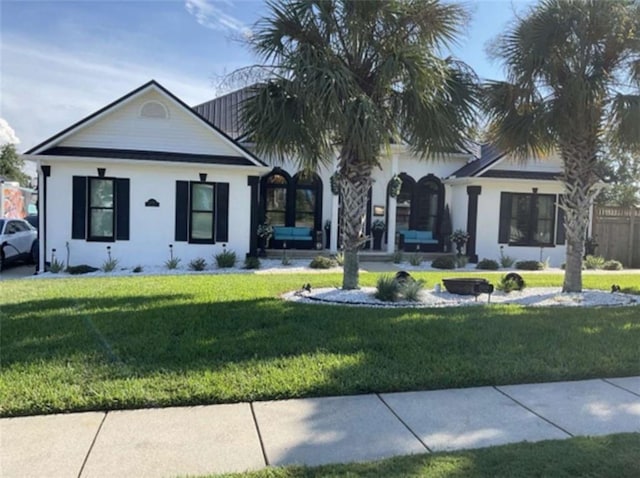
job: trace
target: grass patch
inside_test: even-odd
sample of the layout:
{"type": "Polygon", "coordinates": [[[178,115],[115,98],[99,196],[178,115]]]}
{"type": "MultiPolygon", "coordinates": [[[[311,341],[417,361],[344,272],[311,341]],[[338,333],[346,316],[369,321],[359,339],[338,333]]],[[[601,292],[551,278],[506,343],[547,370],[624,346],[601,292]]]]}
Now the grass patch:
{"type": "Polygon", "coordinates": [[[636,478],[640,467],[640,433],[630,434],[620,434],[601,437],[576,438],[535,443],[524,443],[458,452],[446,452],[399,457],[375,462],[309,467],[296,466],[292,467],[269,468],[261,471],[235,474],[214,475],[219,478],[374,478],[382,477],[423,478],[536,478],[543,477],[566,478],[580,477],[601,478],[636,478]]]}
{"type": "MultiPolygon", "coordinates": [[[[637,307],[585,309],[527,308],[515,305],[500,305],[438,309],[371,309],[283,302],[277,296],[310,281],[314,288],[340,285],[341,274],[318,274],[265,275],[233,274],[223,275],[99,277],[6,281],[0,289],[0,315],[2,363],[0,374],[0,414],[6,416],[75,411],[236,402],[243,401],[550,381],[639,374],[640,315],[637,307]]],[[[561,286],[560,274],[525,274],[528,286],[561,286]]],[[[640,275],[620,273],[614,279],[626,291],[640,293],[640,275]]],[[[611,280],[606,273],[584,275],[584,287],[609,289],[611,280]]],[[[431,283],[440,282],[443,272],[413,273],[413,277],[431,283]]],[[[362,285],[375,286],[376,274],[362,274],[362,285]]],[[[482,273],[495,284],[501,273],[482,273]]],[[[445,272],[450,276],[470,273],[445,272]]]]}

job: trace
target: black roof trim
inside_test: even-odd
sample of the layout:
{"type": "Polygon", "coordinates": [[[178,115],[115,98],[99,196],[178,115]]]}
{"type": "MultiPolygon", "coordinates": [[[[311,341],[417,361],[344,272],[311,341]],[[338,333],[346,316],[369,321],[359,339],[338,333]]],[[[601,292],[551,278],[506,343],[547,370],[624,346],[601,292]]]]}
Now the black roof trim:
{"type": "Polygon", "coordinates": [[[255,166],[255,164],[243,156],[229,156],[179,153],[158,151],[94,148],[74,147],[52,147],[39,154],[50,156],[90,157],[101,158],[143,160],[165,162],[192,163],[217,164],[243,166],[255,166]]]}
{"type": "Polygon", "coordinates": [[[479,172],[480,172],[503,158],[506,154],[493,145],[489,144],[483,144],[481,147],[481,154],[480,158],[466,164],[450,175],[449,177],[461,178],[477,176],[479,172]]]}
{"type": "Polygon", "coordinates": [[[562,178],[562,173],[558,172],[546,172],[526,171],[504,170],[490,170],[479,176],[485,178],[497,178],[516,179],[539,180],[558,180],[562,178]]]}
{"type": "Polygon", "coordinates": [[[224,132],[218,128],[172,93],[155,80],[151,80],[127,94],[95,112],[34,147],[23,154],[31,154],[42,147],[94,118],[129,98],[152,86],[156,87],[183,107],[185,110],[190,112],[193,116],[201,121],[210,128],[228,140],[250,157],[260,165],[267,166],[267,164],[241,145],[236,142],[224,132]]]}

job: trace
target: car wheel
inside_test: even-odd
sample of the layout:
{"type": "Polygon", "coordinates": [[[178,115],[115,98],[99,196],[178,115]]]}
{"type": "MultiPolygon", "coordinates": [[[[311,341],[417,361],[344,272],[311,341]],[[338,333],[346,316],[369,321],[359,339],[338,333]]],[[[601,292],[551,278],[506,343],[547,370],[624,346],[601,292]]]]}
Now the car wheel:
{"type": "Polygon", "coordinates": [[[3,270],[5,259],[3,251],[2,251],[0,247],[0,272],[4,271],[3,270]]]}
{"type": "Polygon", "coordinates": [[[34,241],[31,247],[30,258],[30,262],[33,264],[37,264],[39,257],[39,251],[38,242],[34,241]]]}

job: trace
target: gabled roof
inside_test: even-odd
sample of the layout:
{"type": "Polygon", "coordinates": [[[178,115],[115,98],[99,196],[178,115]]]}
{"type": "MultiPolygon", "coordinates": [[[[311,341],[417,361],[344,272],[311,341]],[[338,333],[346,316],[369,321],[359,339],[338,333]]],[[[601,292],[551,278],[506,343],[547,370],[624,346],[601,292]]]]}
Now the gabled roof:
{"type": "Polygon", "coordinates": [[[454,178],[477,177],[488,168],[496,163],[506,155],[506,154],[493,145],[488,143],[481,145],[480,151],[480,157],[468,163],[451,174],[449,177],[454,178]]]}
{"type": "Polygon", "coordinates": [[[96,121],[124,103],[149,91],[154,90],[166,97],[189,115],[210,129],[218,135],[238,152],[240,157],[248,159],[251,164],[257,166],[267,166],[258,157],[236,142],[224,132],[192,109],[176,96],[160,84],[154,80],[153,79],[118,99],[79,121],[34,147],[27,151],[24,155],[30,155],[47,154],[47,150],[53,149],[62,141],[67,137],[84,127],[96,121]]]}

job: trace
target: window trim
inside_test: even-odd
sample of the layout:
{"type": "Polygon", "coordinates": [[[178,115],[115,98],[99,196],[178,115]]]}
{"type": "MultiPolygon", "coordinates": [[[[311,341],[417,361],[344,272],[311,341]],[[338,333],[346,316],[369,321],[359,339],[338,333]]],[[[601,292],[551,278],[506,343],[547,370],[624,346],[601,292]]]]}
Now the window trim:
{"type": "Polygon", "coordinates": [[[191,244],[216,244],[216,182],[189,181],[189,199],[188,222],[188,233],[187,242],[191,244]],[[193,212],[207,213],[211,213],[212,219],[211,239],[194,239],[192,235],[193,233],[193,212]],[[193,209],[194,200],[193,202],[194,186],[198,185],[210,185],[212,188],[212,210],[197,210],[193,209]]]}
{"type": "Polygon", "coordinates": [[[530,201],[528,219],[528,230],[529,236],[534,235],[537,230],[537,226],[539,219],[539,215],[537,205],[537,198],[543,197],[552,199],[553,212],[550,219],[551,223],[550,238],[550,242],[541,242],[528,238],[524,241],[513,242],[509,236],[507,244],[511,247],[547,247],[551,248],[556,247],[555,241],[557,213],[557,194],[537,193],[505,192],[511,196],[511,211],[509,211],[509,220],[507,226],[510,231],[513,218],[512,214],[513,210],[513,198],[525,196],[531,198],[530,201]],[[536,201],[531,201],[536,198],[536,201]]]}
{"type": "Polygon", "coordinates": [[[116,177],[111,177],[87,176],[87,189],[86,212],[87,221],[86,238],[86,242],[116,242],[116,226],[117,202],[116,177]],[[113,198],[112,201],[113,205],[111,208],[99,207],[91,207],[91,196],[93,180],[106,180],[111,181],[113,194],[113,198]],[[91,232],[92,218],[91,212],[95,209],[99,209],[102,210],[109,209],[113,211],[112,218],[112,236],[93,236],[91,232]]]}

